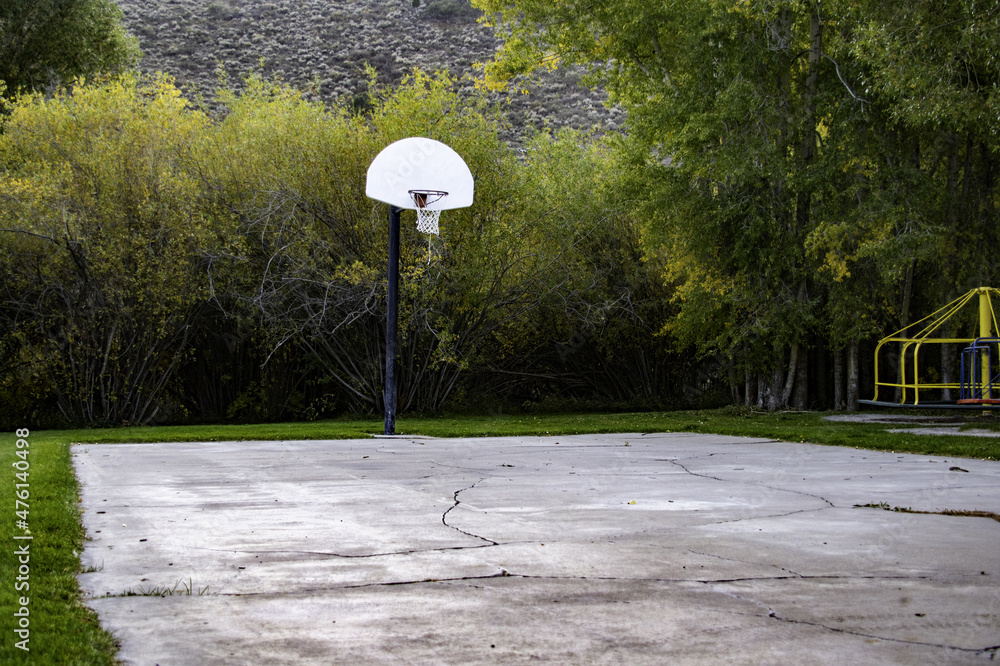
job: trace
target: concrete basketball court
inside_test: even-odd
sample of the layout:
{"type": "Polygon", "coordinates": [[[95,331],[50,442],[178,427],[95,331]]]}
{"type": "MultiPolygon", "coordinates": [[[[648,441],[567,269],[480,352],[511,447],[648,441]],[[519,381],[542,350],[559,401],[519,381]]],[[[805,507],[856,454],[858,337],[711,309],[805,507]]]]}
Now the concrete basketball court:
{"type": "Polygon", "coordinates": [[[366,440],[74,446],[73,457],[81,485],[87,541],[80,584],[103,624],[121,640],[121,658],[130,664],[468,664],[491,663],[618,664],[712,664],[981,663],[1000,659],[1000,522],[990,518],[895,512],[854,506],[874,503],[923,511],[972,510],[1000,513],[1000,462],[911,455],[708,435],[666,433],[466,439],[403,438],[366,440]]]}

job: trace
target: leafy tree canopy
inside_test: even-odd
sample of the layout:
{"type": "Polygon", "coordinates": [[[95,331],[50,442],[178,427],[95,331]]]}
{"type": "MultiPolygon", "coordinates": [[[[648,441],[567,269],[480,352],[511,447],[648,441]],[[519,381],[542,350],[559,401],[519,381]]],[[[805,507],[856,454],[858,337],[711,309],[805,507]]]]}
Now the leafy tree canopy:
{"type": "Polygon", "coordinates": [[[132,65],[139,59],[138,41],[124,31],[120,8],[112,0],[0,0],[0,81],[5,83],[7,96],[23,90],[37,90],[56,84],[69,84],[74,78],[100,72],[117,71],[132,65]]]}
{"type": "Polygon", "coordinates": [[[644,239],[648,252],[663,259],[664,277],[675,286],[679,310],[666,329],[710,354],[723,353],[748,372],[769,377],[771,406],[786,404],[795,386],[807,384],[798,361],[819,337],[837,348],[874,335],[895,319],[894,329],[907,324],[916,298],[943,303],[971,287],[996,282],[999,262],[981,248],[995,247],[997,234],[998,104],[1000,12],[995,4],[958,0],[921,0],[903,5],[886,1],[694,0],[684,3],[625,0],[473,0],[504,42],[495,59],[484,66],[484,83],[495,89],[534,69],[579,64],[627,111],[634,200],[644,207],[644,239]]]}

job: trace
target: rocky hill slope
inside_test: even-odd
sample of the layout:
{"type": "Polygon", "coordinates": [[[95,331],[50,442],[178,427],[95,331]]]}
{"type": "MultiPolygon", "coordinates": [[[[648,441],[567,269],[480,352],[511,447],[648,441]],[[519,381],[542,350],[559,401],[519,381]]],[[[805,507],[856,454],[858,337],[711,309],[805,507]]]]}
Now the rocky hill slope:
{"type": "MultiPolygon", "coordinates": [[[[300,89],[311,88],[320,100],[364,104],[366,87],[364,68],[367,63],[376,68],[381,83],[396,83],[416,66],[428,71],[445,69],[464,79],[461,85],[471,89],[474,63],[489,60],[499,43],[490,30],[477,22],[480,13],[466,0],[422,0],[416,8],[412,0],[138,0],[119,0],[128,30],[138,37],[143,55],[142,70],[169,72],[189,94],[211,96],[220,65],[237,81],[253,68],[268,74],[280,73],[285,80],[300,89]]],[[[530,127],[559,126],[617,128],[623,118],[620,112],[604,107],[601,95],[581,86],[577,71],[562,70],[540,75],[527,83],[528,95],[514,93],[506,97],[514,138],[530,127]]]]}

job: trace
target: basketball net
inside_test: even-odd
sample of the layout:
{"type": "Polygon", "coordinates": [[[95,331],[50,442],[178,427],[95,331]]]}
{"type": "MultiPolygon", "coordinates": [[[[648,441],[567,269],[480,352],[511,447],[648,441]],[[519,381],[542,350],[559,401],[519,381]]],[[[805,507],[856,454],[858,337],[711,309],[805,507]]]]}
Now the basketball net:
{"type": "Polygon", "coordinates": [[[441,210],[438,209],[434,210],[428,209],[426,206],[444,199],[448,193],[443,191],[423,190],[410,190],[409,193],[415,205],[415,209],[417,214],[417,229],[420,233],[439,235],[439,221],[441,210]]]}
{"type": "Polygon", "coordinates": [[[439,235],[439,224],[440,210],[429,210],[425,208],[416,208],[417,218],[417,229],[420,233],[439,235]]]}

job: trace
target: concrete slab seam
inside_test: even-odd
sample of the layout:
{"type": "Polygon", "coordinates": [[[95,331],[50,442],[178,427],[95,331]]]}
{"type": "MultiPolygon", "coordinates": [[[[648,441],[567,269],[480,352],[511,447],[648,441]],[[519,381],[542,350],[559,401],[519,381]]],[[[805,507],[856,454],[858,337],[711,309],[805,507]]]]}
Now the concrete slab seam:
{"type": "MultiPolygon", "coordinates": [[[[992,660],[1000,650],[1000,645],[977,648],[969,648],[944,644],[901,639],[842,628],[834,627],[818,622],[788,618],[778,615],[775,609],[758,600],[730,591],[717,589],[717,585],[735,581],[707,581],[706,584],[715,591],[726,596],[756,605],[767,612],[767,617],[783,623],[814,627],[835,633],[901,644],[952,650],[965,653],[974,654],[989,655],[992,660]]],[[[857,578],[875,580],[926,579],[929,577],[893,577],[871,576],[851,577],[829,576],[805,576],[801,578],[816,579],[857,578]]],[[[783,577],[778,579],[790,579],[799,577],[783,577]]]]}
{"type": "MultiPolygon", "coordinates": [[[[822,496],[812,494],[801,491],[784,488],[780,488],[764,484],[749,484],[764,488],[778,492],[785,492],[809,497],[823,501],[832,508],[837,508],[834,504],[822,496]]],[[[669,461],[674,465],[679,467],[687,473],[697,477],[705,478],[725,483],[739,483],[743,485],[747,485],[745,482],[735,481],[725,479],[705,474],[700,474],[690,470],[676,459],[669,461]]]]}

